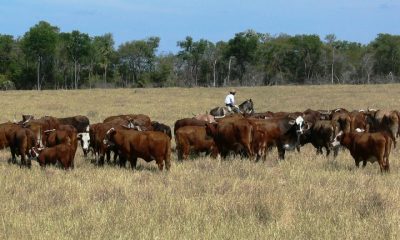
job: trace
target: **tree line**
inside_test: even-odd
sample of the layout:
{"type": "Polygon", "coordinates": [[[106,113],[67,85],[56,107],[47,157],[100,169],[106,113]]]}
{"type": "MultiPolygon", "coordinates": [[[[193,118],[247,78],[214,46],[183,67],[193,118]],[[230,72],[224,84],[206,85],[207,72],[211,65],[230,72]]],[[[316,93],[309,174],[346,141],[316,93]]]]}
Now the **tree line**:
{"type": "Polygon", "coordinates": [[[0,34],[0,88],[5,90],[10,89],[70,89],[104,87],[124,87],[209,86],[215,87],[219,86],[242,85],[249,86],[295,84],[363,84],[400,82],[400,35],[380,34],[369,44],[338,40],[334,34],[329,34],[322,39],[317,35],[294,35],[280,34],[275,36],[249,30],[235,34],[232,39],[214,43],[205,39],[195,40],[189,36],[176,43],[180,50],[176,53],[157,54],[160,38],[155,36],[123,43],[116,48],[112,34],[108,33],[100,36],[90,36],[77,30],[70,32],[60,32],[59,28],[41,20],[21,37],[0,34]]]}

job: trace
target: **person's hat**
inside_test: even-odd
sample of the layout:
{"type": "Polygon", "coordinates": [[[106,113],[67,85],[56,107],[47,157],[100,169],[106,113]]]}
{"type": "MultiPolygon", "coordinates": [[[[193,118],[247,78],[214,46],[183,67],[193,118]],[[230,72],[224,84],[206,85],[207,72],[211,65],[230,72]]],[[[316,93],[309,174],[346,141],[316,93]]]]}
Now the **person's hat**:
{"type": "Polygon", "coordinates": [[[231,89],[230,92],[231,93],[236,93],[236,90],[235,89],[231,89]]]}

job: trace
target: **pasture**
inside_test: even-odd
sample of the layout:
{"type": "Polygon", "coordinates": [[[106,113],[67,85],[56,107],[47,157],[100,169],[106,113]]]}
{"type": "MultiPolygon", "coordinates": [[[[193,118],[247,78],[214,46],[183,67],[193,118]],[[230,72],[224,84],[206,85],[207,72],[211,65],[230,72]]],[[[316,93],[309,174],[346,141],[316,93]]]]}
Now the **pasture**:
{"type": "MultiPolygon", "coordinates": [[[[53,166],[42,169],[34,162],[31,170],[6,163],[10,155],[8,150],[0,150],[0,239],[266,239],[400,239],[400,148],[392,150],[390,161],[392,171],[388,174],[381,174],[377,163],[367,165],[365,169],[357,169],[348,151],[341,151],[336,159],[316,155],[314,147],[307,145],[299,152],[287,152],[285,161],[278,161],[276,149],[268,154],[267,161],[251,162],[247,159],[233,158],[222,160],[201,157],[183,162],[176,161],[176,153],[172,154],[172,166],[170,171],[158,172],[155,162],[146,163],[140,160],[136,171],[110,166],[96,167],[83,157],[82,150],[78,148],[74,170],[66,172],[53,166]]],[[[89,117],[91,123],[101,122],[107,116],[124,113],[143,113],[156,120],[172,127],[175,120],[204,112],[222,104],[228,88],[168,88],[164,89],[132,89],[60,91],[13,91],[0,93],[0,122],[21,118],[21,114],[48,115],[59,117],[82,114],[89,117]]],[[[303,111],[308,108],[315,109],[332,109],[336,107],[344,107],[348,109],[375,108],[400,109],[400,85],[353,86],[343,85],[339,86],[301,86],[237,88],[236,102],[241,102],[249,97],[253,99],[256,112],[267,111],[303,111]]]]}

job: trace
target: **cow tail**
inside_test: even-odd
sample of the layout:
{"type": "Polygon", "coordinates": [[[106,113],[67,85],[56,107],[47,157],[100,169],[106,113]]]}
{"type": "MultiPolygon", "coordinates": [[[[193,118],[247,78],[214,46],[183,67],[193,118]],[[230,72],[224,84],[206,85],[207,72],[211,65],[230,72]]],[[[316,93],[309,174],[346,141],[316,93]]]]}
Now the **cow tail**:
{"type": "Polygon", "coordinates": [[[165,165],[167,170],[169,170],[171,166],[171,142],[169,138],[168,139],[166,146],[166,149],[165,154],[166,152],[165,161],[165,165]]]}
{"type": "Polygon", "coordinates": [[[389,170],[389,156],[391,151],[392,143],[393,142],[391,138],[389,137],[388,136],[387,141],[385,145],[385,152],[384,156],[385,162],[385,169],[388,170],[389,170]]]}

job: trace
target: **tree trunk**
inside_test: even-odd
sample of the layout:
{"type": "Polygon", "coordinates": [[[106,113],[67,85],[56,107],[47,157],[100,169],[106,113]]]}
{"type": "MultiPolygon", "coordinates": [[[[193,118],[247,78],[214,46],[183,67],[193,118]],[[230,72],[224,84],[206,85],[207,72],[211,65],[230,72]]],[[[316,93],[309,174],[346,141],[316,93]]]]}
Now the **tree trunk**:
{"type": "Polygon", "coordinates": [[[213,87],[216,87],[216,68],[217,60],[215,60],[213,66],[213,87]]]}
{"type": "Polygon", "coordinates": [[[334,82],[334,48],[332,48],[332,59],[331,74],[331,83],[333,86],[334,82]]]}
{"type": "Polygon", "coordinates": [[[229,58],[228,69],[227,83],[229,86],[230,82],[230,75],[231,67],[232,57],[229,58]]]}
{"type": "Polygon", "coordinates": [[[78,61],[74,60],[74,86],[76,90],[77,88],[77,62],[78,61]]]}
{"type": "Polygon", "coordinates": [[[370,84],[370,73],[368,71],[367,76],[367,84],[370,84]]]}
{"type": "Polygon", "coordinates": [[[41,90],[40,81],[40,70],[41,60],[41,56],[38,57],[37,70],[37,90],[39,91],[41,90]]]}
{"type": "Polygon", "coordinates": [[[107,70],[108,64],[105,64],[104,67],[104,75],[103,73],[104,79],[104,85],[108,84],[107,83],[107,70]]]}

